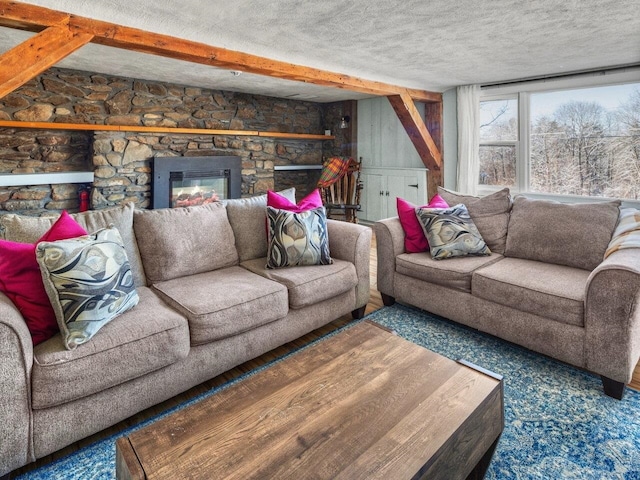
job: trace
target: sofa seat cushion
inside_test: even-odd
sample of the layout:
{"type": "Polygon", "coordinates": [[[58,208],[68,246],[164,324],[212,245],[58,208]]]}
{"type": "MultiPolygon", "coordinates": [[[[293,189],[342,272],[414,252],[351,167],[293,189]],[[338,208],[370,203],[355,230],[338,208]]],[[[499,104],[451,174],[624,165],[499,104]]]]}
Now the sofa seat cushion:
{"type": "Polygon", "coordinates": [[[287,290],[283,285],[250,272],[238,266],[226,268],[175,279],[152,285],[165,301],[188,319],[192,345],[201,345],[239,334],[284,317],[288,312],[287,290]]]}
{"type": "Polygon", "coordinates": [[[136,307],[122,314],[101,328],[91,341],[72,350],[65,350],[60,333],[34,348],[34,361],[32,373],[32,405],[34,409],[48,408],[81,398],[123,383],[164,367],[186,357],[190,351],[187,319],[166,305],[149,287],[138,287],[139,303],[136,307]]]}
{"type": "Polygon", "coordinates": [[[275,269],[266,269],[267,258],[242,261],[241,266],[254,273],[266,278],[280,283],[287,287],[290,309],[300,309],[333,298],[354,288],[357,284],[358,280],[355,268],[351,262],[335,259],[333,264],[327,265],[300,266],[275,269]]]}
{"type": "Polygon", "coordinates": [[[503,259],[502,255],[493,253],[489,256],[473,256],[455,257],[442,260],[434,260],[429,252],[411,254],[401,254],[396,257],[396,272],[400,274],[443,286],[471,293],[471,282],[473,272],[480,268],[490,265],[503,259]]]}
{"type": "Polygon", "coordinates": [[[473,274],[472,285],[472,292],[475,296],[526,312],[553,319],[566,324],[584,326],[584,305],[586,286],[589,272],[583,269],[514,258],[504,258],[502,261],[477,271],[473,274]]]}

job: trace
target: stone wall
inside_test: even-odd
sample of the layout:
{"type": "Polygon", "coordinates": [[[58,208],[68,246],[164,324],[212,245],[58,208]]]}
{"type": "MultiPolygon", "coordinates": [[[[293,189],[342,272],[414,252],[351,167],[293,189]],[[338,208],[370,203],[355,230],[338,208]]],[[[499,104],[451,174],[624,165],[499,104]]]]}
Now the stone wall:
{"type": "MultiPolygon", "coordinates": [[[[98,208],[133,200],[141,208],[149,207],[151,160],[154,156],[237,155],[242,158],[243,194],[262,193],[274,187],[274,165],[322,164],[323,153],[336,151],[333,141],[314,141],[238,135],[198,135],[100,131],[99,125],[117,125],[269,131],[277,132],[322,134],[327,127],[324,112],[329,108],[334,118],[335,106],[308,102],[107,76],[55,68],[47,71],[0,100],[0,119],[40,122],[76,123],[97,125],[95,131],[45,131],[25,129],[0,129],[0,173],[46,173],[54,171],[93,171],[95,178],[92,195],[92,208],[98,208]]],[[[76,209],[78,185],[38,185],[36,186],[0,188],[0,209],[14,211],[76,209]]]]}
{"type": "MultiPolygon", "coordinates": [[[[92,169],[90,160],[91,144],[91,131],[68,132],[2,128],[0,132],[0,174],[17,173],[46,173],[76,171],[87,171],[92,169]]],[[[59,185],[37,185],[22,187],[0,187],[0,209],[10,211],[40,210],[45,207],[52,210],[76,209],[78,205],[77,185],[63,184],[59,185]]]]}

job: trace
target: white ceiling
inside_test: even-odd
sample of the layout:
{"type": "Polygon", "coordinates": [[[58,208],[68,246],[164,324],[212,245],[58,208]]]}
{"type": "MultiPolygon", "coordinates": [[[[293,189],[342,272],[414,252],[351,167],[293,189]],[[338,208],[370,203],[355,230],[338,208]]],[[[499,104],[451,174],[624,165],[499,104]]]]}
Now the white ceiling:
{"type": "MultiPolygon", "coordinates": [[[[455,86],[476,83],[482,84],[640,63],[640,0],[384,0],[271,0],[267,2],[255,0],[29,0],[24,2],[84,16],[297,64],[423,90],[444,91],[455,86]]],[[[233,76],[229,71],[96,45],[87,45],[59,63],[60,67],[195,86],[325,102],[361,98],[365,96],[342,90],[248,74],[233,76]]],[[[5,51],[29,37],[30,33],[0,28],[0,51],[5,51]]]]}

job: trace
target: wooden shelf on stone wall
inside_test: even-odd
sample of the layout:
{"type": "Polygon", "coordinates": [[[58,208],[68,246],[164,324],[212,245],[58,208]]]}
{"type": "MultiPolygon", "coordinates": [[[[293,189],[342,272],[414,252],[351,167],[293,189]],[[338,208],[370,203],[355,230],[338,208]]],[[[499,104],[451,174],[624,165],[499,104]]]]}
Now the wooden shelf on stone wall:
{"type": "Polygon", "coordinates": [[[336,138],[331,135],[303,134],[250,130],[230,130],[189,128],[144,126],[128,125],[104,125],[88,124],[66,123],[42,122],[31,122],[0,120],[0,127],[5,128],[21,128],[51,130],[75,130],[108,131],[152,133],[207,135],[248,136],[270,137],[300,140],[330,140],[336,138]]]}

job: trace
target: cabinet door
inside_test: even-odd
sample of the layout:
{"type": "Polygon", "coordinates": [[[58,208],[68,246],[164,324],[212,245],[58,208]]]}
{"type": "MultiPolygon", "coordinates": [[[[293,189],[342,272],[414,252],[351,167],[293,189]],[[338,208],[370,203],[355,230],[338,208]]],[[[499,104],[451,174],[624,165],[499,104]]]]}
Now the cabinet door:
{"type": "Polygon", "coordinates": [[[383,175],[361,173],[361,177],[363,185],[363,189],[361,193],[361,211],[358,216],[364,220],[375,221],[384,218],[383,208],[386,212],[386,203],[384,193],[386,190],[386,179],[383,175]]]}
{"type": "Polygon", "coordinates": [[[371,222],[390,217],[396,216],[397,212],[396,203],[396,198],[400,197],[417,205],[423,205],[427,203],[426,184],[426,170],[408,169],[392,171],[391,169],[370,169],[373,171],[361,173],[363,188],[361,196],[361,211],[358,217],[371,222]]]}
{"type": "Polygon", "coordinates": [[[416,175],[412,174],[413,175],[389,175],[387,178],[387,190],[389,194],[388,198],[389,206],[392,202],[395,208],[396,197],[400,197],[415,204],[419,204],[418,185],[416,175]]]}

